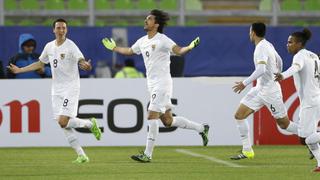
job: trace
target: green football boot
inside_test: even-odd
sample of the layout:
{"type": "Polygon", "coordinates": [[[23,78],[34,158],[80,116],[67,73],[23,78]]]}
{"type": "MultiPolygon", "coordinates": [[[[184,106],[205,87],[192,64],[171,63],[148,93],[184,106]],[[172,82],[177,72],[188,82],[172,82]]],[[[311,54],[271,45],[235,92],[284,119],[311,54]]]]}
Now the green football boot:
{"type": "Polygon", "coordinates": [[[100,140],[101,138],[101,131],[97,123],[97,120],[94,118],[92,118],[90,119],[93,125],[92,126],[90,129],[90,130],[94,135],[97,140],[100,140]]]}
{"type": "Polygon", "coordinates": [[[131,156],[131,160],[132,159],[136,161],[144,163],[148,163],[151,162],[151,158],[147,156],[144,152],[139,153],[141,154],[131,156]]]}
{"type": "Polygon", "coordinates": [[[203,146],[207,146],[207,145],[209,141],[208,137],[209,127],[210,129],[209,125],[205,124],[204,125],[204,131],[198,134],[202,135],[201,136],[203,141],[203,146]]]}
{"type": "Polygon", "coordinates": [[[88,156],[84,155],[79,155],[76,160],[73,161],[73,163],[80,164],[89,162],[89,160],[88,156]]]}

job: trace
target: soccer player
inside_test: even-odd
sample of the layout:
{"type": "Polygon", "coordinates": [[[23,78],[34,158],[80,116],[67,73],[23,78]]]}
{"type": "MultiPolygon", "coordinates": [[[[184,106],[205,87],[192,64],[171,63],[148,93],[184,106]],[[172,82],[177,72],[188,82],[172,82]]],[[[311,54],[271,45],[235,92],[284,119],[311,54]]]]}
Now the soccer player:
{"type": "Polygon", "coordinates": [[[150,13],[146,18],[144,28],[147,34],[136,41],[131,47],[118,47],[112,39],[104,38],[102,41],[105,47],[110,50],[125,55],[142,54],[146,68],[146,71],[148,90],[150,94],[150,104],[148,108],[148,123],[149,131],[147,135],[147,139],[145,151],[140,154],[131,156],[132,159],[141,162],[150,162],[152,158],[152,153],[159,130],[158,120],[160,119],[166,127],[178,127],[197,131],[201,136],[203,140],[203,145],[206,146],[208,142],[208,136],[209,126],[190,121],[184,117],[173,117],[171,110],[172,106],[171,102],[172,92],[172,79],[170,73],[170,52],[179,55],[183,55],[190,51],[200,43],[199,37],[192,41],[189,46],[184,47],[180,47],[163,33],[164,26],[166,25],[169,18],[168,14],[160,10],[154,9],[150,13]]]}
{"type": "Polygon", "coordinates": [[[297,125],[288,118],[285,106],[282,99],[282,94],[280,84],[274,80],[274,74],[282,71],[282,60],[273,46],[273,45],[264,38],[266,30],[265,23],[257,22],[251,25],[249,35],[251,42],[255,44],[254,57],[255,70],[248,78],[241,82],[236,82],[236,86],[233,86],[234,92],[239,93],[248,85],[257,79],[257,85],[251,89],[241,101],[239,106],[235,114],[236,121],[243,147],[241,153],[230,158],[233,160],[237,160],[254,157],[254,153],[250,139],[249,130],[249,125],[247,121],[248,116],[266,105],[280,127],[294,134],[297,134],[297,125]]]}
{"type": "Polygon", "coordinates": [[[300,33],[300,31],[292,33],[288,38],[287,47],[289,53],[294,55],[291,67],[282,73],[278,73],[275,75],[277,82],[293,76],[295,85],[298,95],[300,102],[300,108],[299,117],[300,119],[298,129],[298,135],[307,145],[317,161],[317,166],[314,170],[314,172],[320,172],[320,151],[319,147],[320,139],[320,133],[316,131],[318,125],[320,117],[320,75],[319,71],[320,69],[319,65],[320,65],[319,57],[314,53],[304,48],[307,42],[311,38],[311,34],[310,30],[305,28],[300,33]]]}
{"type": "Polygon", "coordinates": [[[89,162],[89,159],[80,145],[72,128],[89,128],[97,140],[100,140],[101,136],[101,132],[97,124],[96,119],[86,120],[80,119],[76,117],[77,113],[80,88],[80,82],[78,66],[82,69],[88,71],[92,69],[90,62],[85,60],[83,55],[75,43],[66,37],[67,31],[67,22],[63,19],[58,19],[53,22],[53,31],[55,35],[55,40],[47,43],[38,61],[25,67],[20,68],[12,64],[8,68],[14,73],[20,73],[32,71],[42,68],[46,64],[50,62],[52,74],[52,105],[54,116],[63,130],[67,140],[71,146],[76,152],[78,156],[74,163],[82,163],[89,162]]]}

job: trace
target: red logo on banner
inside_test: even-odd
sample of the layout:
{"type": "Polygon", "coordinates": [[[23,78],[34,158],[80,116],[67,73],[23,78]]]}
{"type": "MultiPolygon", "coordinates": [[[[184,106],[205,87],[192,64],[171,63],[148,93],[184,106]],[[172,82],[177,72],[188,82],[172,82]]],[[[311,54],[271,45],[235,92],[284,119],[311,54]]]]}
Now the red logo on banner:
{"type": "Polygon", "coordinates": [[[5,105],[10,107],[10,132],[13,133],[21,133],[22,131],[22,107],[24,106],[28,108],[28,132],[40,132],[40,105],[38,101],[34,100],[32,100],[24,104],[20,104],[22,102],[15,100],[5,105]]]}
{"type": "MultiPolygon", "coordinates": [[[[276,121],[272,116],[268,109],[264,106],[262,109],[254,114],[254,143],[258,145],[265,144],[275,145],[276,144],[300,144],[298,136],[293,135],[285,135],[279,131],[277,126],[276,121]]],[[[299,100],[296,94],[295,96],[296,91],[293,83],[293,79],[289,78],[281,82],[281,86],[283,95],[284,102],[290,106],[287,107],[288,115],[289,119],[292,120],[296,111],[298,110],[299,104],[299,100]]]]}

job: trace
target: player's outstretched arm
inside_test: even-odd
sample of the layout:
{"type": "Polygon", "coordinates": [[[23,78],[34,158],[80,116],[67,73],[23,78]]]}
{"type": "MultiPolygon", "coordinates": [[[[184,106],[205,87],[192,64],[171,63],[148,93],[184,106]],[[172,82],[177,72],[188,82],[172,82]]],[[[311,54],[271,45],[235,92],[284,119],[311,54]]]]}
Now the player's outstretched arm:
{"type": "Polygon", "coordinates": [[[200,38],[198,37],[192,41],[188,46],[183,47],[177,46],[179,45],[174,46],[172,50],[175,54],[179,55],[183,55],[190,51],[194,48],[200,44],[200,38]]]}
{"type": "Polygon", "coordinates": [[[291,67],[284,72],[282,73],[277,73],[273,74],[275,75],[274,79],[275,77],[275,81],[280,81],[286,79],[290,77],[296,73],[301,70],[301,68],[299,64],[293,64],[291,67]]]}
{"type": "Polygon", "coordinates": [[[27,66],[20,68],[13,64],[11,64],[8,66],[7,67],[11,72],[15,74],[27,72],[34,71],[40,69],[44,67],[44,63],[40,61],[36,61],[38,62],[35,62],[27,66]]]}
{"type": "Polygon", "coordinates": [[[105,47],[106,48],[112,51],[125,55],[132,55],[134,54],[131,48],[125,47],[118,47],[115,42],[112,38],[108,39],[109,38],[104,38],[103,37],[102,42],[105,47]]]}

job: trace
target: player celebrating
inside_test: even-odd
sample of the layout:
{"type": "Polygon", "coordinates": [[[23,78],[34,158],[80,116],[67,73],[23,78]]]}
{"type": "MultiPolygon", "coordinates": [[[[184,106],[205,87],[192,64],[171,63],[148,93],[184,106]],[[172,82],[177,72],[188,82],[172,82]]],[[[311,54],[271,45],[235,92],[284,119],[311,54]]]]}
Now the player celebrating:
{"type": "Polygon", "coordinates": [[[249,126],[246,118],[251,114],[258,110],[265,105],[269,110],[271,112],[277,123],[280,127],[294,134],[297,134],[297,125],[288,118],[285,106],[282,99],[282,94],[280,84],[274,81],[274,73],[281,72],[282,66],[282,60],[274,48],[273,45],[264,38],[266,30],[265,24],[258,22],[251,25],[249,34],[251,42],[255,44],[254,58],[255,70],[248,78],[241,82],[236,82],[236,84],[233,88],[235,92],[239,93],[249,84],[255,80],[257,80],[257,85],[251,89],[241,101],[236,113],[235,117],[240,134],[243,146],[242,152],[239,154],[230,158],[233,160],[237,160],[254,157],[254,153],[250,139],[249,132],[249,126]]]}
{"type": "Polygon", "coordinates": [[[150,162],[152,158],[152,153],[159,130],[158,120],[160,119],[166,127],[177,127],[194,130],[200,133],[203,140],[203,145],[206,146],[208,142],[208,137],[209,125],[202,125],[191,121],[183,117],[173,117],[171,110],[172,106],[171,102],[172,92],[172,79],[170,73],[170,51],[178,55],[183,55],[190,51],[199,44],[200,40],[199,37],[192,41],[189,46],[184,47],[180,47],[163,33],[164,27],[169,19],[168,14],[160,10],[155,9],[150,12],[150,14],[146,17],[144,29],[148,34],[135,42],[131,47],[117,47],[115,42],[111,39],[104,38],[102,41],[106,48],[115,52],[126,55],[142,54],[146,68],[147,82],[148,88],[150,95],[150,104],[148,108],[148,125],[149,129],[145,151],[140,154],[131,156],[132,159],[141,162],[150,162]]]}
{"type": "Polygon", "coordinates": [[[53,29],[56,39],[46,44],[46,45],[38,61],[28,66],[20,68],[12,64],[8,67],[13,73],[20,73],[32,71],[42,68],[46,64],[50,62],[52,74],[52,104],[54,116],[63,130],[70,145],[76,152],[78,156],[74,163],[82,163],[89,162],[89,158],[85,153],[79,143],[72,128],[89,128],[98,141],[101,137],[101,132],[94,117],[90,120],[92,121],[80,119],[76,117],[77,113],[80,88],[80,82],[78,66],[84,70],[91,70],[92,67],[89,61],[85,61],[84,56],[74,42],[66,38],[67,30],[67,22],[63,19],[58,19],[53,22],[53,29]]]}
{"type": "Polygon", "coordinates": [[[288,39],[287,48],[289,53],[294,55],[291,67],[283,73],[277,73],[275,77],[277,81],[285,79],[293,75],[294,81],[295,86],[297,91],[300,102],[299,122],[298,133],[299,137],[307,144],[310,150],[313,154],[317,161],[317,166],[314,170],[314,172],[320,172],[320,151],[319,147],[320,139],[320,134],[317,130],[318,123],[320,118],[320,78],[319,67],[320,63],[319,58],[316,54],[310,51],[305,49],[305,45],[307,41],[311,38],[311,32],[307,29],[303,29],[303,32],[295,32],[290,35],[288,39]]]}

